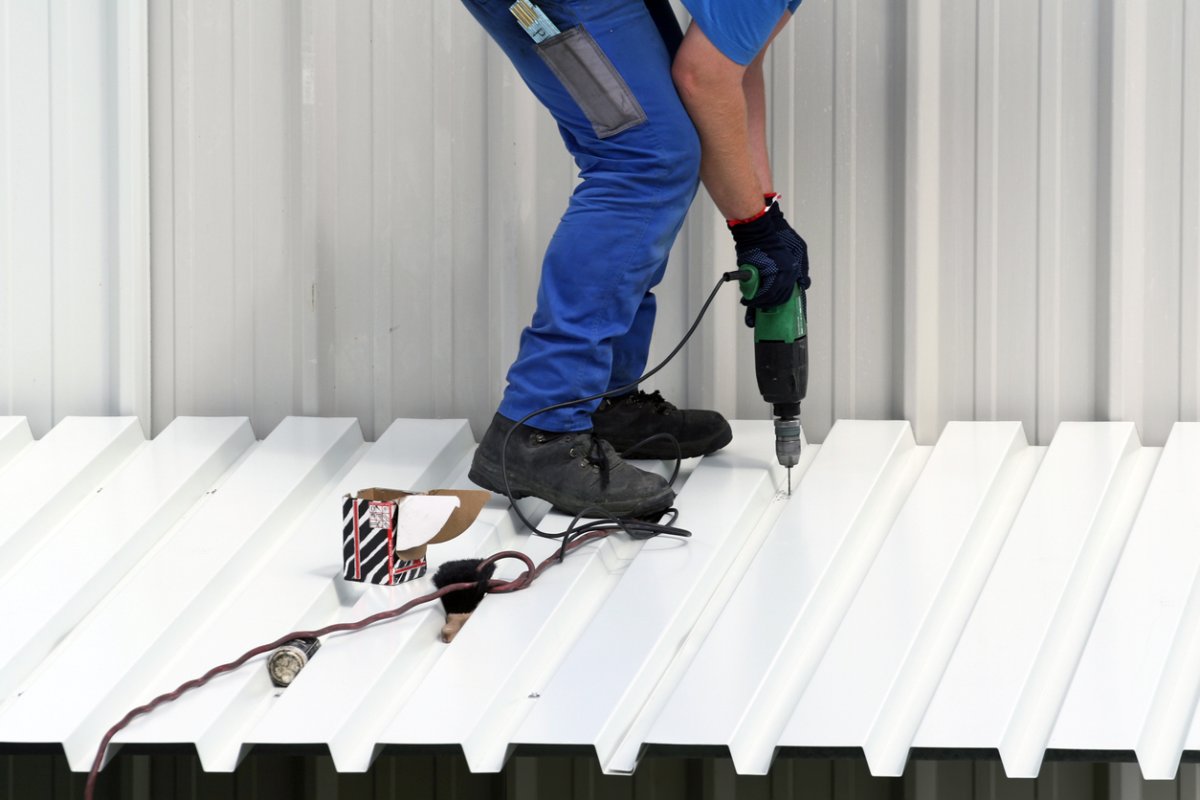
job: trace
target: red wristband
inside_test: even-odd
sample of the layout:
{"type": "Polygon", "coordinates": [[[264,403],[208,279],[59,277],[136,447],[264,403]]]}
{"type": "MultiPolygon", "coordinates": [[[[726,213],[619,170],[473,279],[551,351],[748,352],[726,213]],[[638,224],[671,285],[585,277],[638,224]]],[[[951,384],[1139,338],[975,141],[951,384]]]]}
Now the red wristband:
{"type": "Polygon", "coordinates": [[[731,228],[735,226],[755,221],[765,215],[769,209],[769,206],[763,208],[760,212],[750,217],[742,219],[726,219],[727,226],[731,228]]]}

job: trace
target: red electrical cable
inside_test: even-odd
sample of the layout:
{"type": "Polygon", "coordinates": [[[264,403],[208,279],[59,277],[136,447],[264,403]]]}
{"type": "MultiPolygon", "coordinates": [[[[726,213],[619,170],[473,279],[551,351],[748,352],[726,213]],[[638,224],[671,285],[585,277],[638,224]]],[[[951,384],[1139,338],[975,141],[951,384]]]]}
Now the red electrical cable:
{"type": "MultiPolygon", "coordinates": [[[[147,714],[162,705],[177,699],[185,693],[208,683],[212,678],[241,667],[251,659],[270,652],[291,640],[299,638],[317,638],[334,633],[355,631],[399,616],[419,605],[436,600],[450,593],[475,588],[478,584],[471,582],[459,582],[416,598],[396,608],[377,613],[357,621],[332,624],[315,630],[290,632],[272,642],[252,648],[233,661],[214,667],[199,677],[192,679],[130,711],[117,723],[106,732],[100,743],[85,785],[84,800],[93,800],[95,787],[105,754],[113,737],[138,717],[147,714]]],[[[490,580],[487,593],[509,593],[526,588],[551,565],[560,562],[565,554],[587,543],[607,536],[611,530],[594,530],[578,537],[536,566],[528,555],[517,551],[504,551],[494,554],[481,562],[479,569],[508,558],[521,560],[527,569],[511,581],[490,580]]]]}

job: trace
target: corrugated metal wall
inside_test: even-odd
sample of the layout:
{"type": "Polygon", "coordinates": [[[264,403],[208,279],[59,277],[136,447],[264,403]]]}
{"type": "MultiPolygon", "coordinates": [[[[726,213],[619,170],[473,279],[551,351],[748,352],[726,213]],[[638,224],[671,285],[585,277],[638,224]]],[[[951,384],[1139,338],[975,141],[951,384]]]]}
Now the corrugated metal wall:
{"type": "Polygon", "coordinates": [[[1161,442],[1174,419],[1194,419],[1197,413],[1198,332],[1193,319],[1200,293],[1200,9],[1196,2],[929,2],[909,3],[907,265],[906,408],[925,435],[946,417],[1018,417],[1043,442],[1061,419],[1099,418],[1135,420],[1147,442],[1161,442]]]}
{"type": "MultiPolygon", "coordinates": [[[[575,178],[552,123],[458,3],[171,0],[149,4],[151,259],[145,266],[139,106],[138,3],[6,0],[1,18],[0,299],[0,411],[28,416],[39,434],[67,413],[135,412],[157,432],[178,414],[248,413],[261,433],[290,413],[355,415],[371,437],[396,416],[468,416],[478,430],[493,410],[521,328],[531,312],[539,258],[575,178]]],[[[1061,419],[1133,419],[1148,444],[1161,444],[1172,421],[1200,416],[1200,245],[1200,4],[1195,0],[975,0],[808,0],[771,58],[772,150],[791,215],[810,243],[818,281],[811,300],[813,375],[805,418],[810,437],[819,441],[836,417],[909,417],[925,443],[954,418],[1017,418],[1042,443],[1061,419]]],[[[749,343],[730,295],[686,354],[657,384],[673,394],[745,418],[766,413],[750,378],[749,343]]],[[[656,354],[672,345],[731,252],[715,211],[700,197],[665,282],[656,354]]]]}
{"type": "MultiPolygon", "coordinates": [[[[1061,419],[1134,419],[1148,443],[1162,443],[1170,422],[1200,414],[1200,331],[1191,312],[1200,297],[1200,7],[1195,1],[991,0],[808,0],[771,59],[772,148],[781,188],[815,258],[817,288],[812,295],[813,373],[805,426],[818,441],[836,417],[910,417],[927,443],[950,418],[1017,418],[1043,443],[1061,419]]],[[[358,415],[370,436],[396,415],[467,415],[478,428],[491,414],[532,302],[539,258],[575,177],[550,121],[458,3],[175,1],[151,8],[154,277],[154,422],[158,429],[177,413],[249,413],[263,431],[288,412],[358,415]]],[[[744,418],[765,413],[749,375],[749,347],[730,296],[687,354],[660,382],[673,393],[744,418]]],[[[661,292],[664,309],[655,351],[665,353],[731,253],[710,202],[700,197],[661,292]]]]}
{"type": "MultiPolygon", "coordinates": [[[[268,3],[174,2],[151,8],[154,203],[154,408],[156,429],[178,413],[248,413],[262,430],[290,411],[358,416],[371,436],[397,415],[469,416],[478,431],[493,412],[522,327],[531,314],[541,254],[576,178],[552,122],[460,4],[285,2],[268,3]]],[[[891,417],[902,413],[902,377],[905,13],[901,5],[881,2],[866,10],[812,1],[773,63],[774,149],[783,188],[820,264],[823,286],[814,296],[815,365],[809,424],[820,439],[836,415],[891,417]]],[[[750,374],[749,337],[738,325],[738,307],[731,291],[688,352],[658,383],[674,395],[718,406],[731,415],[763,416],[750,374]]],[[[710,202],[700,200],[664,284],[655,353],[669,349],[733,253],[710,202]]]]}
{"type": "Polygon", "coordinates": [[[138,414],[148,421],[150,384],[147,135],[146,84],[147,56],[145,7],[133,1],[3,0],[0,4],[0,409],[25,415],[39,436],[68,414],[138,414]]]}

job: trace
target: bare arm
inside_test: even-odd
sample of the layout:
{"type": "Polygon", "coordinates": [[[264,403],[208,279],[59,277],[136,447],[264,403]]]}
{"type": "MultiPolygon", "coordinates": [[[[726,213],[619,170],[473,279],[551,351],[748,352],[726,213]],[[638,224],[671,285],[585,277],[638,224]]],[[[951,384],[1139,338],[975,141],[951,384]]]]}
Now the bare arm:
{"type": "MultiPolygon", "coordinates": [[[[773,191],[766,147],[765,91],[762,63],[766,48],[745,68],[719,51],[694,22],[689,28],[674,63],[673,76],[681,98],[699,132],[702,153],[701,176],[713,200],[726,218],[743,220],[762,211],[762,194],[773,191]]],[[[776,27],[772,39],[792,15],[786,12],[776,27]]]]}
{"type": "Polygon", "coordinates": [[[751,161],[763,193],[774,193],[773,182],[769,160],[766,131],[767,125],[764,75],[763,64],[764,51],[748,66],[743,79],[743,87],[747,105],[748,140],[751,156],[751,161]]]}
{"type": "Polygon", "coordinates": [[[792,16],[791,12],[785,12],[776,26],[768,42],[746,69],[743,79],[743,88],[747,105],[747,118],[751,159],[763,193],[767,194],[775,193],[767,146],[767,132],[766,96],[763,66],[767,49],[776,36],[781,32],[792,16]]]}
{"type": "Polygon", "coordinates": [[[763,209],[762,190],[750,156],[748,116],[743,81],[746,69],[720,52],[694,22],[689,28],[674,62],[673,75],[679,94],[697,129],[701,144],[701,178],[717,206],[727,219],[751,218],[763,209]]]}

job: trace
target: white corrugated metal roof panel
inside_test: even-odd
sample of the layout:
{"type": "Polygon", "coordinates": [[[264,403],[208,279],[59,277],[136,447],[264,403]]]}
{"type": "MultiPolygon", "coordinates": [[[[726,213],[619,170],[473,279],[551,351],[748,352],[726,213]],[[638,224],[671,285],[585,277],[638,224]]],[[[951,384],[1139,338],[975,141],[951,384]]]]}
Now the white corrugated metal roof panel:
{"type": "MultiPolygon", "coordinates": [[[[116,738],[118,744],[194,743],[206,770],[230,771],[253,745],[326,745],[340,771],[364,771],[382,747],[460,747],[474,771],[497,771],[517,746],[587,748],[608,772],[630,772],[648,747],[681,752],[728,751],[741,773],[763,773],[778,750],[862,750],[875,774],[899,774],[911,752],[997,751],[1011,776],[1035,775],[1048,751],[1135,752],[1147,778],[1172,778],[1183,753],[1200,751],[1200,647],[1189,633],[1200,620],[1200,423],[1177,423],[1164,449],[1142,447],[1131,423],[1064,423],[1048,447],[1030,447],[1018,422],[951,423],[934,446],[917,446],[905,421],[840,421],[820,446],[806,446],[791,498],[784,495],[768,422],[735,422],[735,441],[721,453],[688,463],[678,484],[679,521],[694,537],[633,541],[620,534],[581,549],[521,593],[487,598],[452,645],[440,643],[441,607],[433,604],[358,634],[331,637],[290,688],[276,689],[256,662],[138,720],[116,738]]],[[[132,706],[286,631],[357,619],[429,591],[429,578],[390,589],[340,580],[340,495],[378,484],[400,488],[466,487],[473,440],[464,421],[397,420],[376,443],[364,443],[354,420],[291,417],[259,443],[243,418],[179,418],[150,442],[130,418],[71,418],[35,443],[23,419],[0,419],[0,743],[62,743],[73,769],[85,770],[104,730],[132,706]]],[[[433,562],[518,548],[540,561],[557,545],[524,533],[504,499],[494,497],[465,535],[430,551],[433,562]]],[[[546,529],[561,529],[569,518],[532,499],[522,510],[546,529]]],[[[514,577],[518,568],[505,561],[499,576],[514,577]]]]}

